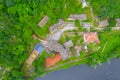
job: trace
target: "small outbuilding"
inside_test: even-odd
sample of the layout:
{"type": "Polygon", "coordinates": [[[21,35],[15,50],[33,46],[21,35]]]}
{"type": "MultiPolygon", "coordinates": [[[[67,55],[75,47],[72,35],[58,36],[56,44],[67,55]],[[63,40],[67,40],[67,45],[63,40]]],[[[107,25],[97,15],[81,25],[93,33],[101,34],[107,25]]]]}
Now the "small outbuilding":
{"type": "Polygon", "coordinates": [[[44,26],[47,22],[49,18],[46,14],[43,18],[38,24],[40,27],[44,27],[44,26]]]}
{"type": "Polygon", "coordinates": [[[87,0],[82,0],[82,8],[89,6],[88,5],[86,1],[87,0]]]}
{"type": "Polygon", "coordinates": [[[74,47],[76,52],[75,56],[77,57],[80,56],[80,51],[82,51],[82,47],[80,46],[76,46],[74,47]]]}
{"type": "Polygon", "coordinates": [[[78,21],[86,20],[87,19],[87,15],[85,14],[70,14],[68,18],[68,20],[80,20],[78,21]]]}
{"type": "Polygon", "coordinates": [[[80,23],[83,28],[84,28],[89,32],[90,32],[91,24],[90,23],[82,22],[80,23]]]}
{"type": "Polygon", "coordinates": [[[64,26],[61,30],[62,32],[70,30],[77,30],[77,27],[75,27],[75,22],[65,22],[64,26]]]}
{"type": "Polygon", "coordinates": [[[73,44],[72,40],[70,40],[64,43],[65,48],[69,48],[73,46],[73,44]]]}
{"type": "Polygon", "coordinates": [[[120,27],[120,18],[117,18],[116,20],[117,24],[116,22],[116,27],[120,27]]]}
{"type": "Polygon", "coordinates": [[[109,25],[108,20],[105,20],[98,22],[98,27],[105,27],[109,25]]]}

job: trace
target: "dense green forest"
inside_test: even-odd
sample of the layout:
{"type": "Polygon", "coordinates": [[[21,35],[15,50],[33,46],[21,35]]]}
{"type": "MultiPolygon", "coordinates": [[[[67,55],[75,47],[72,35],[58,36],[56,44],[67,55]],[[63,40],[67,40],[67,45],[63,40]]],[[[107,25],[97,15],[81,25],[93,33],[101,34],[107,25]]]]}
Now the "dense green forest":
{"type": "MultiPolygon", "coordinates": [[[[51,24],[53,24],[57,22],[59,18],[63,18],[65,21],[69,15],[69,14],[74,13],[82,13],[83,9],[81,9],[81,3],[76,0],[0,0],[0,66],[4,68],[9,68],[9,71],[4,75],[4,79],[2,80],[24,80],[25,78],[22,72],[21,73],[21,68],[25,60],[27,59],[31,52],[34,45],[37,41],[36,41],[32,39],[32,35],[33,33],[37,34],[37,36],[41,37],[44,39],[47,34],[49,33],[48,28],[51,24]],[[45,16],[43,15],[47,15],[51,18],[45,26],[45,28],[41,28],[38,26],[38,22],[45,16]]],[[[109,60],[112,56],[116,55],[120,56],[120,50],[119,52],[120,46],[120,41],[119,43],[120,37],[120,32],[112,32],[109,34],[108,35],[106,31],[105,33],[101,33],[101,35],[100,37],[102,41],[101,47],[103,47],[106,40],[108,40],[108,44],[106,49],[103,53],[99,53],[99,51],[96,52],[97,54],[92,55],[89,61],[89,64],[93,64],[94,65],[97,63],[101,63],[107,60],[105,60],[105,59],[109,60]],[[105,36],[106,35],[110,36],[109,39],[105,36]],[[108,53],[107,55],[104,53],[108,53]],[[119,54],[119,55],[117,54],[118,52],[119,54]],[[94,57],[94,61],[93,59],[94,57]]],[[[120,5],[120,0],[88,0],[93,8],[94,12],[95,15],[100,16],[103,18],[115,18],[120,17],[120,8],[119,3],[120,5]]],[[[45,54],[43,54],[33,65],[35,66],[37,75],[39,74],[39,75],[44,73],[44,64],[45,54]]]]}
{"type": "MultiPolygon", "coordinates": [[[[58,18],[61,18],[66,19],[70,13],[80,13],[80,10],[77,10],[82,6],[77,1],[69,0],[70,1],[64,0],[0,0],[0,66],[7,68],[8,66],[10,69],[10,71],[5,75],[4,79],[11,80],[16,80],[20,79],[20,80],[24,79],[22,74],[21,71],[21,67],[29,55],[32,50],[33,46],[37,42],[32,39],[32,35],[33,33],[37,34],[37,36],[45,38],[45,37],[48,33],[48,26],[58,21],[58,18]],[[42,29],[38,26],[38,22],[45,16],[43,15],[48,15],[50,18],[49,22],[46,24],[46,28],[42,28],[42,29]],[[67,6],[65,9],[65,5],[67,6]]],[[[35,65],[39,66],[39,67],[45,64],[41,64],[44,63],[44,57],[42,57],[41,59],[40,57],[41,63],[36,63],[35,65]]]]}
{"type": "Polygon", "coordinates": [[[86,1],[90,2],[90,6],[94,7],[93,8],[93,11],[95,15],[99,16],[101,19],[110,18],[119,18],[120,16],[120,5],[119,7],[120,3],[120,0],[88,0],[86,1]]]}

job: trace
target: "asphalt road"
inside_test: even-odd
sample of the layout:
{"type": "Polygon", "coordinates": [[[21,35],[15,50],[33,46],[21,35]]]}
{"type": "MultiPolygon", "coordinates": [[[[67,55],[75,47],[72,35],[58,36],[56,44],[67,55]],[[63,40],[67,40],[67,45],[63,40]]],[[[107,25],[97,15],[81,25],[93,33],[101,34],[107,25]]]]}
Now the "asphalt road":
{"type": "Polygon", "coordinates": [[[45,76],[41,77],[39,77],[36,79],[34,80],[120,80],[120,59],[113,59],[110,64],[106,63],[102,64],[104,65],[100,65],[95,69],[90,67],[86,65],[83,65],[72,67],[66,70],[61,70],[55,71],[50,73],[45,76]]]}

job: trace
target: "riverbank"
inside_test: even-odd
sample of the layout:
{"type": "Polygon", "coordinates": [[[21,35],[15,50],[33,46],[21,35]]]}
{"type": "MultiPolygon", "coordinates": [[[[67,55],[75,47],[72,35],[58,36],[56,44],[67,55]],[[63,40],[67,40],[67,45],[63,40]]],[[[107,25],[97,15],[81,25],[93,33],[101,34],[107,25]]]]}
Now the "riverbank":
{"type": "Polygon", "coordinates": [[[97,68],[95,69],[91,67],[89,67],[89,66],[85,64],[86,65],[75,66],[70,68],[66,70],[60,70],[53,72],[50,73],[45,76],[41,77],[39,77],[36,79],[34,80],[120,80],[120,75],[119,77],[120,71],[120,59],[114,59],[110,61],[110,65],[109,63],[105,63],[102,65],[97,66],[97,68]]]}

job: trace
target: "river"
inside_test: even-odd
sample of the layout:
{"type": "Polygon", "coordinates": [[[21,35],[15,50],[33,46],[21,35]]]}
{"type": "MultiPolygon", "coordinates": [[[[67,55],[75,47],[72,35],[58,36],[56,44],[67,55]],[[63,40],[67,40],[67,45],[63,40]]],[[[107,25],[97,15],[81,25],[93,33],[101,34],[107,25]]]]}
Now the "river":
{"type": "Polygon", "coordinates": [[[114,59],[110,61],[110,64],[106,63],[105,63],[102,65],[97,66],[97,68],[95,69],[91,67],[90,67],[87,65],[86,64],[84,65],[77,66],[71,67],[68,69],[64,70],[60,70],[52,72],[44,76],[40,77],[39,77],[36,79],[34,80],[120,80],[120,59],[114,59]]]}

